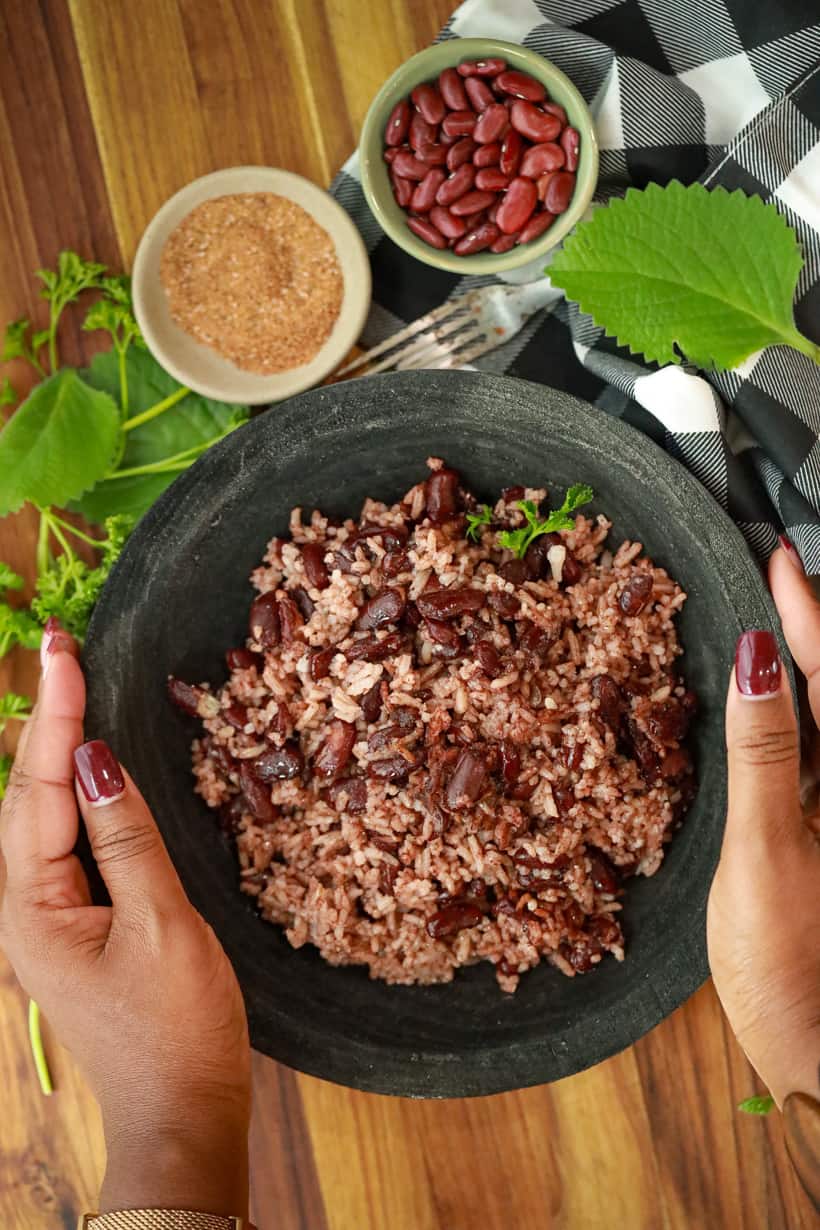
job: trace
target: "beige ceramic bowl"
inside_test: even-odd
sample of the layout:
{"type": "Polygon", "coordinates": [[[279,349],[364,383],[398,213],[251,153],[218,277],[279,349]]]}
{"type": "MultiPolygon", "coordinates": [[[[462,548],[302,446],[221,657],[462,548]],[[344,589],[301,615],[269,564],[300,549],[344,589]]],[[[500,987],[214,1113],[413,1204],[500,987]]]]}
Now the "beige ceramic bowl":
{"type": "Polygon", "coordinates": [[[357,229],[345,211],[326,192],[299,175],[275,168],[248,166],[217,171],[189,183],[165,203],[148,226],[138,247],[133,270],[133,298],[136,317],[148,345],[158,362],[179,381],[206,397],[240,404],[263,404],[292,396],[322,381],[344,358],[359,337],[370,305],[371,277],[368,255],[357,229]],[[192,209],[206,200],[228,194],[268,192],[288,198],[304,208],[332,237],[344,280],[342,309],[325,344],[308,364],[267,376],[245,371],[194,339],[173,323],[160,277],[160,258],[166,239],[192,209]]]}

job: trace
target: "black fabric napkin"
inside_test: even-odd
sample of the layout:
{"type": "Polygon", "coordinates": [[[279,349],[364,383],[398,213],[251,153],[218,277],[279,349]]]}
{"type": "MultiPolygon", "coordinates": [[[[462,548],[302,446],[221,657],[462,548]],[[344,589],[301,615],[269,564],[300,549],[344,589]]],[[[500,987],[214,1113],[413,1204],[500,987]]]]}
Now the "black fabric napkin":
{"type": "MultiPolygon", "coordinates": [[[[795,310],[799,330],[820,343],[820,20],[817,0],[612,0],[467,0],[452,16],[438,38],[490,36],[521,43],[547,57],[572,78],[593,112],[601,150],[601,169],[596,201],[602,202],[632,187],[676,179],[756,193],[774,204],[797,233],[805,255],[795,310]]],[[[554,304],[538,313],[515,339],[476,362],[475,367],[543,382],[583,397],[650,435],[691,470],[735,520],[761,558],[772,552],[783,527],[800,552],[808,573],[820,573],[820,369],[810,359],[783,346],[763,350],[731,372],[701,377],[692,368],[642,366],[557,294],[554,304]]],[[[372,259],[374,300],[362,343],[370,346],[447,299],[499,279],[461,277],[419,263],[384,235],[364,201],[354,154],[330,189],[359,225],[372,259]]],[[[523,275],[519,269],[504,279],[517,282],[542,275],[543,260],[523,275]]]]}

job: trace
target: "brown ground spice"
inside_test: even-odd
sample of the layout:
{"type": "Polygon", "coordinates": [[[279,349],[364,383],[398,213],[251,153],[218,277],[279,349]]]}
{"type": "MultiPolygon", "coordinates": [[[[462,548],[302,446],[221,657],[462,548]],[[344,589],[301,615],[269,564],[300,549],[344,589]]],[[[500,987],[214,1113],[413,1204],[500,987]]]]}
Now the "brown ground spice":
{"type": "Polygon", "coordinates": [[[197,340],[211,347],[242,369],[263,374],[280,372],[308,363],[325,342],[341,309],[344,283],[331,237],[302,207],[285,198],[269,193],[230,194],[205,201],[188,214],[167,240],[161,258],[161,278],[175,323],[197,340]]]}

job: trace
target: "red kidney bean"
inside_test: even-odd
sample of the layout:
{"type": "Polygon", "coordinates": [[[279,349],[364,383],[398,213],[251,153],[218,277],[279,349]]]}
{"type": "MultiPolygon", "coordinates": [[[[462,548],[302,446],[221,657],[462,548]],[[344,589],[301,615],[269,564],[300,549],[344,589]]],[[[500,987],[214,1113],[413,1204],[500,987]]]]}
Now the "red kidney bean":
{"type": "Polygon", "coordinates": [[[619,885],[619,878],[613,865],[605,854],[594,847],[589,847],[587,851],[590,864],[590,877],[596,890],[610,894],[617,893],[619,885]]]}
{"type": "Polygon", "coordinates": [[[516,746],[512,741],[505,739],[500,745],[501,771],[504,782],[508,785],[515,785],[520,769],[520,754],[516,746]]]}
{"type": "Polygon", "coordinates": [[[278,818],[278,810],[273,804],[270,797],[270,788],[257,781],[253,774],[248,760],[243,760],[240,764],[239,776],[241,789],[250,810],[257,820],[263,823],[271,823],[278,818]]]}
{"type": "Polygon", "coordinates": [[[309,621],[315,609],[315,604],[304,589],[301,587],[297,587],[290,591],[291,595],[299,610],[305,622],[309,621]]]}
{"type": "Polygon", "coordinates": [[[394,107],[388,119],[385,130],[385,141],[388,146],[398,146],[403,143],[407,134],[411,117],[411,109],[407,99],[402,99],[394,107]]]}
{"type": "Polygon", "coordinates": [[[541,110],[533,104],[524,100],[516,100],[510,109],[509,116],[513,128],[534,143],[551,142],[559,135],[562,126],[558,118],[541,110]]]}
{"type": "Polygon", "coordinates": [[[441,233],[449,239],[459,239],[466,231],[466,224],[463,219],[455,216],[448,209],[436,204],[430,211],[430,220],[441,233]]]}
{"type": "Polygon", "coordinates": [[[495,223],[498,209],[500,206],[502,198],[499,196],[491,207],[487,210],[487,217],[490,222],[495,223]]]}
{"type": "Polygon", "coordinates": [[[383,158],[386,163],[391,164],[400,150],[396,147],[389,147],[383,151],[383,158]]]}
{"type": "Polygon", "coordinates": [[[489,640],[479,640],[474,647],[474,653],[483,671],[492,678],[498,677],[502,673],[503,668],[498,651],[494,645],[489,640]]]}
{"type": "Polygon", "coordinates": [[[653,588],[653,577],[647,573],[642,573],[635,576],[629,581],[621,592],[618,601],[621,611],[628,616],[635,616],[643,610],[651,596],[653,588]]]}
{"type": "Polygon", "coordinates": [[[333,658],[338,651],[334,645],[328,648],[314,650],[310,657],[308,664],[308,668],[311,679],[315,682],[329,675],[330,667],[333,658]]]}
{"type": "Polygon", "coordinates": [[[565,155],[565,163],[567,171],[574,172],[577,170],[579,155],[580,136],[576,129],[572,127],[566,127],[562,133],[560,139],[560,143],[565,155]]]}
{"type": "Polygon", "coordinates": [[[470,104],[476,112],[481,112],[495,101],[493,92],[484,80],[477,76],[464,79],[464,88],[470,104]]]}
{"type": "Polygon", "coordinates": [[[486,775],[486,766],[483,760],[472,750],[465,748],[460,754],[446,791],[446,805],[453,810],[472,805],[479,797],[483,791],[486,775]]]}
{"type": "Polygon", "coordinates": [[[361,698],[360,705],[364,718],[368,723],[372,723],[376,721],[380,714],[382,706],[381,685],[381,677],[361,698]]]}
{"type": "Polygon", "coordinates": [[[569,123],[565,109],[559,104],[552,102],[542,102],[541,109],[546,112],[555,116],[560,120],[562,127],[569,123]]]}
{"type": "Polygon", "coordinates": [[[454,172],[463,164],[470,161],[478,147],[471,137],[465,137],[458,140],[447,149],[446,164],[449,171],[454,172]]]}
{"type": "Polygon", "coordinates": [[[260,595],[253,603],[250,610],[249,623],[250,637],[265,649],[274,648],[280,641],[280,624],[278,606],[274,592],[268,592],[260,595]]]}
{"type": "Polygon", "coordinates": [[[553,173],[544,195],[544,205],[549,212],[556,215],[564,212],[570,203],[575,187],[575,175],[566,171],[558,171],[553,173]]]}
{"type": "Polygon", "coordinates": [[[506,189],[510,182],[509,176],[504,175],[497,167],[487,167],[478,171],[475,182],[477,188],[481,190],[498,191],[506,189]]]}
{"type": "Polygon", "coordinates": [[[331,723],[327,737],[314,757],[313,768],[315,774],[328,778],[338,777],[350,757],[356,738],[356,727],[352,724],[336,720],[331,723]]]}
{"type": "Polygon", "coordinates": [[[441,126],[439,133],[439,142],[447,147],[449,147],[460,139],[459,135],[446,133],[441,126]]]}
{"type": "Polygon", "coordinates": [[[476,148],[472,156],[473,165],[479,169],[497,165],[500,157],[501,147],[499,142],[491,142],[484,145],[481,145],[476,148]]]}
{"type": "Polygon", "coordinates": [[[170,675],[167,681],[167,690],[170,701],[184,712],[192,716],[198,716],[203,719],[217,716],[220,711],[219,700],[211,693],[200,686],[191,684],[170,675]]]}
{"type": "Polygon", "coordinates": [[[470,191],[451,204],[450,208],[452,213],[460,217],[468,217],[475,213],[486,209],[495,202],[495,193],[487,191],[470,191]]]}
{"type": "Polygon", "coordinates": [[[519,611],[519,601],[515,596],[510,594],[505,591],[492,591],[487,598],[488,605],[504,619],[512,619],[519,611]]]}
{"type": "Polygon", "coordinates": [[[430,917],[427,922],[427,932],[432,939],[442,939],[452,935],[463,929],[475,926],[481,921],[484,915],[482,911],[478,906],[468,903],[454,903],[439,910],[430,917]]]}
{"type": "Polygon", "coordinates": [[[334,807],[338,808],[338,800],[343,793],[347,796],[346,811],[351,814],[358,814],[366,810],[367,802],[367,786],[365,778],[351,777],[338,780],[327,787],[327,793],[334,807]]]}
{"type": "Polygon", "coordinates": [[[532,102],[540,102],[546,98],[546,89],[541,83],[527,74],[508,69],[495,76],[495,86],[504,93],[514,97],[532,102]]]}
{"type": "Polygon", "coordinates": [[[437,191],[435,200],[438,205],[449,207],[472,188],[475,178],[475,168],[469,163],[465,163],[456,169],[441,185],[437,191]]]}
{"type": "Polygon", "coordinates": [[[516,177],[509,186],[498,210],[496,221],[500,230],[508,235],[520,230],[532,215],[537,202],[537,194],[535,185],[531,179],[516,177]]]}
{"type": "Polygon", "coordinates": [[[594,677],[591,683],[591,691],[594,698],[598,700],[598,714],[602,721],[612,729],[617,731],[620,727],[623,708],[623,696],[617,683],[607,674],[602,674],[594,677]]]}
{"type": "Polygon", "coordinates": [[[425,592],[416,599],[416,604],[422,616],[428,619],[446,620],[453,619],[462,614],[479,610],[484,603],[485,595],[480,591],[468,586],[444,588],[425,592]]]}
{"type": "Polygon", "coordinates": [[[447,113],[441,125],[442,133],[448,136],[459,137],[472,134],[477,122],[477,117],[474,112],[465,110],[447,113]]]}
{"type": "Polygon", "coordinates": [[[501,146],[499,165],[503,173],[511,176],[516,174],[522,157],[524,147],[521,135],[512,127],[504,136],[501,146]]]}
{"type": "Polygon", "coordinates": [[[297,604],[291,596],[283,595],[279,600],[279,617],[283,644],[291,644],[295,641],[298,631],[304,626],[305,620],[297,604]]]}
{"type": "Polygon", "coordinates": [[[411,120],[409,132],[409,144],[414,151],[418,150],[421,145],[435,143],[438,132],[438,126],[427,122],[420,113],[415,113],[411,120]]]}
{"type": "Polygon", "coordinates": [[[519,174],[528,178],[537,179],[544,173],[558,170],[564,165],[565,155],[561,146],[553,141],[532,146],[525,152],[521,162],[519,174]]]}
{"type": "Polygon", "coordinates": [[[304,569],[308,583],[315,588],[321,590],[327,588],[329,581],[328,571],[324,561],[325,545],[317,543],[307,543],[302,546],[301,551],[304,569]]]}
{"type": "Polygon", "coordinates": [[[383,759],[371,761],[368,765],[368,775],[377,779],[395,783],[404,781],[415,766],[409,762],[401,755],[397,754],[383,759]]]}
{"type": "Polygon", "coordinates": [[[418,213],[426,213],[430,211],[435,202],[436,193],[445,180],[446,176],[444,171],[439,168],[432,168],[422,182],[415,188],[411,200],[411,208],[418,213]]]}
{"type": "Polygon", "coordinates": [[[394,197],[398,205],[403,209],[409,208],[415,186],[414,181],[397,176],[391,172],[391,180],[394,197]]]}
{"type": "Polygon", "coordinates": [[[517,238],[518,244],[523,244],[531,242],[545,232],[555,220],[555,215],[545,210],[541,210],[531,216],[530,220],[522,229],[517,238]]]}
{"type": "Polygon", "coordinates": [[[355,625],[358,630],[370,630],[379,628],[387,624],[397,622],[403,614],[406,604],[406,598],[402,590],[394,588],[385,588],[369,599],[363,607],[355,625]]]}
{"type": "Polygon", "coordinates": [[[494,102],[481,113],[473,129],[473,139],[480,144],[495,142],[501,135],[509,119],[507,109],[500,103],[494,102]]]}
{"type": "Polygon", "coordinates": [[[462,638],[453,625],[442,620],[434,619],[424,619],[424,629],[428,637],[438,648],[437,652],[442,656],[449,658],[457,657],[462,651],[463,647],[462,638]]]}
{"type": "Polygon", "coordinates": [[[382,661],[392,654],[401,652],[406,646],[404,636],[398,632],[392,632],[381,640],[374,636],[366,637],[357,640],[345,651],[345,657],[350,661],[362,659],[371,662],[382,661]]]}
{"type": "Polygon", "coordinates": [[[549,185],[556,172],[548,172],[538,178],[536,187],[539,200],[543,202],[549,185]]]}
{"type": "Polygon", "coordinates": [[[517,586],[523,584],[527,579],[527,570],[524,561],[520,559],[511,559],[504,563],[498,570],[499,574],[504,580],[512,583],[517,586]]]}
{"type": "Polygon", "coordinates": [[[263,661],[260,656],[242,647],[228,649],[225,654],[226,664],[229,671],[248,669],[255,666],[259,669],[263,666],[263,661]]]}
{"type": "Polygon", "coordinates": [[[407,219],[407,227],[428,245],[439,250],[446,248],[447,242],[444,236],[426,219],[411,217],[407,219]]]}
{"type": "Polygon", "coordinates": [[[267,784],[281,780],[291,780],[301,774],[304,764],[303,756],[298,742],[290,741],[280,748],[271,748],[249,762],[252,774],[257,780],[267,784]]]}
{"type": "Polygon", "coordinates": [[[414,88],[411,93],[411,100],[426,122],[432,125],[439,125],[445,117],[445,104],[437,89],[429,84],[423,83],[414,88]]]}
{"type": "Polygon", "coordinates": [[[455,470],[445,467],[431,474],[425,484],[426,513],[433,525],[440,525],[453,518],[457,511],[457,497],[459,482],[459,475],[455,470]]]}
{"type": "Polygon", "coordinates": [[[426,143],[420,146],[416,153],[417,158],[428,166],[444,166],[446,162],[448,150],[443,144],[437,143],[428,144],[426,143]]]}
{"type": "Polygon", "coordinates": [[[489,58],[478,61],[465,61],[458,65],[457,70],[462,77],[482,76],[487,77],[494,77],[507,68],[507,62],[500,58],[489,58]]]}
{"type": "Polygon", "coordinates": [[[406,179],[421,181],[426,175],[429,169],[426,164],[419,160],[408,150],[400,150],[393,162],[392,168],[395,175],[406,179]]]}
{"type": "Polygon", "coordinates": [[[455,68],[446,68],[440,73],[438,81],[439,91],[447,107],[452,111],[466,110],[469,106],[462,79],[455,68]]]}
{"type": "Polygon", "coordinates": [[[494,254],[502,254],[511,250],[519,242],[519,233],[514,233],[509,235],[502,234],[490,247],[490,251],[494,254]]]}

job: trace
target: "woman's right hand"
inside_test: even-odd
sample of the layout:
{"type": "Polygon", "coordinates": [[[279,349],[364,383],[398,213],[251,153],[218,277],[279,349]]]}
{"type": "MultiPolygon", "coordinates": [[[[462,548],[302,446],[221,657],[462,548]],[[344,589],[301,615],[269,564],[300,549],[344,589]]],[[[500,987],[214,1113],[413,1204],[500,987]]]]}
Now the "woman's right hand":
{"type": "Polygon", "coordinates": [[[250,1053],[244,1004],[233,970],[213,932],[189,903],[150,812],[135,785],[103,743],[83,744],[84,682],[73,639],[53,627],[44,637],[44,672],[35,710],[24,731],[0,817],[0,939],[25,990],[38,1001],[58,1035],[84,1071],[102,1107],[108,1158],[100,1210],[141,1207],[178,1208],[241,1216],[247,1215],[247,1136],[250,1106],[250,1053]],[[73,851],[78,833],[78,806],[89,835],[92,852],[111,896],[111,907],[92,906],[85,874],[73,851]]]}
{"type": "MultiPolygon", "coordinates": [[[[721,858],[710,893],[707,921],[709,957],[715,985],[734,1034],[779,1106],[792,1091],[820,1097],[820,827],[815,803],[804,816],[800,795],[800,739],[790,691],[771,632],[746,632],[740,639],[727,701],[726,726],[729,778],[729,804],[721,858]]],[[[791,545],[772,556],[769,573],[771,589],[795,663],[808,681],[808,697],[815,726],[814,753],[820,745],[820,608],[791,545]]]]}

